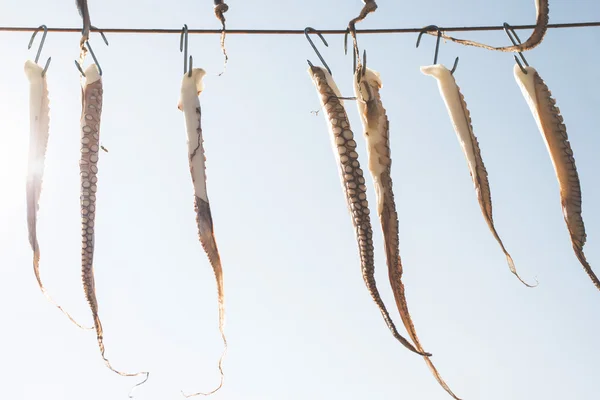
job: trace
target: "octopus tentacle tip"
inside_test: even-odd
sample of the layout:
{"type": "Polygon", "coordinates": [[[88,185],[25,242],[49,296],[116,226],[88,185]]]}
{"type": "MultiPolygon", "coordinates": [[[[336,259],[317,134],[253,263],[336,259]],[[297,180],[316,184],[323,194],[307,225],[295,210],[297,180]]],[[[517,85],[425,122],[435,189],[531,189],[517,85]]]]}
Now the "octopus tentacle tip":
{"type": "Polygon", "coordinates": [[[511,256],[507,254],[507,259],[509,266],[510,270],[518,279],[522,284],[529,288],[534,288],[538,286],[539,284],[538,280],[534,277],[535,283],[536,284],[531,284],[526,282],[518,273],[515,266],[514,262],[511,256]]]}
{"type": "Polygon", "coordinates": [[[133,387],[128,394],[128,398],[132,399],[133,398],[134,398],[133,392],[140,386],[144,384],[148,381],[150,373],[151,372],[141,372],[135,375],[138,375],[145,374],[145,378],[140,382],[133,386],[133,387]]]}
{"type": "Polygon", "coordinates": [[[581,247],[574,245],[573,248],[575,252],[576,256],[582,265],[585,271],[588,275],[598,290],[600,290],[600,281],[597,276],[592,269],[585,256],[581,248],[581,247]]]}
{"type": "Polygon", "coordinates": [[[211,395],[215,393],[221,389],[223,385],[223,376],[221,376],[221,380],[219,386],[211,391],[206,393],[204,392],[198,392],[190,394],[186,394],[182,389],[181,393],[183,397],[188,398],[199,396],[207,396],[211,395]]]}
{"type": "Polygon", "coordinates": [[[52,298],[43,285],[40,278],[39,273],[39,253],[34,253],[34,270],[39,287],[42,293],[51,304],[53,305],[69,319],[74,325],[83,330],[93,330],[95,326],[84,326],[76,321],[74,317],[61,306],[52,298]]]}
{"type": "Polygon", "coordinates": [[[433,354],[425,351],[423,350],[419,350],[412,345],[411,343],[406,340],[407,341],[401,341],[402,344],[409,350],[421,356],[428,358],[433,356],[433,354]]]}
{"type": "Polygon", "coordinates": [[[515,273],[515,275],[519,280],[522,283],[527,287],[530,288],[535,288],[539,285],[539,281],[538,280],[534,278],[535,282],[535,284],[530,284],[523,280],[519,275],[515,273]]]}

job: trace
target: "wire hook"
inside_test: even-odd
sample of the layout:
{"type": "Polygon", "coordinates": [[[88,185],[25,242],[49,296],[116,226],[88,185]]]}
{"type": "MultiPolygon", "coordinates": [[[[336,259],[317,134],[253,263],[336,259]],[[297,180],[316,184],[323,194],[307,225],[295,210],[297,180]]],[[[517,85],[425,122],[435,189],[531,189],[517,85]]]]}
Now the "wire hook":
{"type": "MultiPolygon", "coordinates": [[[[505,31],[514,46],[520,45],[522,43],[518,35],[514,29],[514,28],[509,25],[506,21],[503,25],[505,31]]],[[[516,62],[519,66],[521,70],[524,74],[528,74],[527,70],[523,66],[515,54],[513,56],[516,62]]],[[[522,53],[523,52],[518,52],[518,54],[522,60],[525,66],[530,66],[522,53]]]]}
{"type": "MultiPolygon", "coordinates": [[[[327,70],[331,76],[332,74],[331,70],[322,56],[316,47],[316,46],[310,37],[309,32],[316,33],[318,37],[322,40],[323,44],[327,47],[329,46],[322,34],[311,27],[306,27],[304,31],[305,36],[308,41],[320,60],[327,70]]],[[[307,59],[308,64],[312,67],[315,66],[307,59]]]]}
{"type": "MultiPolygon", "coordinates": [[[[41,53],[48,31],[47,25],[41,25],[34,31],[29,42],[28,46],[28,50],[31,49],[35,38],[40,29],[43,29],[43,32],[39,47],[38,48],[35,59],[35,63],[38,63],[41,53]]],[[[46,73],[48,68],[51,61],[51,57],[49,57],[42,72],[42,78],[46,73]]]]}
{"type": "MultiPolygon", "coordinates": [[[[86,40],[83,45],[89,50],[94,62],[98,69],[100,77],[101,75],[102,77],[103,72],[101,67],[95,54],[89,42],[89,40],[86,40]]],[[[91,27],[99,32],[104,42],[107,46],[109,45],[108,41],[106,37],[102,31],[98,30],[99,29],[91,25],[91,27]]],[[[75,64],[77,68],[84,77],[86,76],[80,64],[77,60],[74,60],[75,64]]]]}
{"type": "Polygon", "coordinates": [[[184,76],[187,72],[189,78],[192,74],[193,57],[190,54],[189,58],[189,71],[188,68],[188,28],[187,24],[184,24],[181,34],[180,39],[180,52],[184,52],[184,76]]]}
{"type": "MultiPolygon", "coordinates": [[[[417,39],[416,46],[418,49],[423,34],[424,34],[432,30],[437,30],[437,35],[436,44],[434,56],[434,64],[437,64],[439,49],[440,42],[442,35],[442,31],[438,26],[434,25],[430,25],[423,28],[419,34],[417,39]]],[[[450,72],[453,74],[456,70],[459,59],[459,57],[456,57],[452,68],[450,72]]]]}

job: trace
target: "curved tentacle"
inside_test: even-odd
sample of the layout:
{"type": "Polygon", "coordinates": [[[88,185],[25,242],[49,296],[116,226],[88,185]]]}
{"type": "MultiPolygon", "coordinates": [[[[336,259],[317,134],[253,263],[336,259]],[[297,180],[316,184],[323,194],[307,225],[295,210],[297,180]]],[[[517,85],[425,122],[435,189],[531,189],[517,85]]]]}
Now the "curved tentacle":
{"type": "Polygon", "coordinates": [[[549,0],[534,0],[535,2],[537,13],[535,28],[529,38],[521,44],[517,45],[502,47],[495,47],[473,41],[455,38],[442,33],[443,38],[462,45],[471,46],[487,49],[488,50],[506,52],[521,52],[530,50],[538,46],[543,40],[548,29],[549,17],[549,0]]]}
{"type": "Polygon", "coordinates": [[[323,68],[315,66],[310,66],[308,71],[317,89],[322,107],[326,115],[335,156],[338,162],[340,175],[348,206],[352,219],[359,247],[363,279],[371,296],[377,305],[387,325],[394,337],[410,350],[418,354],[430,356],[430,354],[415,348],[409,341],[399,334],[385,306],[377,288],[374,276],[374,257],[371,222],[369,216],[370,212],[367,201],[365,181],[356,150],[356,146],[345,109],[341,100],[341,95],[330,74],[323,68]]]}
{"type": "Polygon", "coordinates": [[[114,369],[105,355],[104,334],[98,311],[98,304],[96,296],[93,262],[95,243],[95,224],[98,163],[99,139],[102,107],[103,89],[102,79],[97,66],[93,63],[85,70],[85,81],[82,85],[81,147],[80,169],[81,191],[80,199],[82,226],[82,277],[85,295],[92,312],[100,352],[106,366],[114,372],[122,376],[136,376],[145,375],[145,380],[135,386],[137,387],[145,382],[149,377],[149,372],[126,373],[114,369]]]}
{"type": "Polygon", "coordinates": [[[487,171],[483,162],[479,145],[472,126],[470,114],[463,96],[451,72],[440,64],[420,68],[424,74],[433,76],[438,82],[439,89],[447,108],[455,130],[468,163],[469,170],[474,184],[479,204],[487,224],[494,237],[500,246],[507,259],[510,270],[525,286],[530,287],[537,286],[526,283],[518,274],[511,256],[506,249],[496,230],[493,220],[491,194],[487,171]]]}
{"type": "MultiPolygon", "coordinates": [[[[377,198],[377,210],[382,227],[389,280],[393,291],[396,303],[404,325],[417,350],[424,351],[417,334],[407,304],[404,285],[402,281],[403,268],[399,250],[399,224],[393,190],[393,184],[391,176],[391,153],[389,133],[389,121],[382,103],[380,93],[382,82],[378,72],[367,68],[361,79],[362,71],[356,70],[354,82],[355,92],[358,99],[357,103],[364,130],[369,159],[369,169],[374,181],[377,198]]],[[[452,391],[443,379],[431,361],[429,357],[424,357],[425,361],[440,385],[455,399],[460,400],[452,391]]]]}
{"type": "Polygon", "coordinates": [[[556,174],[560,190],[560,197],[563,215],[569,232],[572,245],[577,258],[596,287],[600,290],[600,281],[592,269],[585,256],[583,250],[586,240],[586,235],[584,223],[582,216],[582,198],[579,178],[572,149],[568,137],[565,125],[556,102],[547,86],[535,68],[527,66],[522,69],[515,64],[514,72],[515,78],[532,112],[544,140],[556,174]]]}

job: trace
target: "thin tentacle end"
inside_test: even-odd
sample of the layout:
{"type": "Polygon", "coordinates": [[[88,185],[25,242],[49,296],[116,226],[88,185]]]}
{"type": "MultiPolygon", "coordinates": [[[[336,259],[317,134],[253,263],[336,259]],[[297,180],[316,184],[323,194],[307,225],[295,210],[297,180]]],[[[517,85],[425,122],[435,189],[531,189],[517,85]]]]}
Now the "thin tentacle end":
{"type": "Polygon", "coordinates": [[[140,382],[133,387],[128,394],[128,396],[131,400],[134,396],[132,395],[136,388],[137,388],[147,382],[149,378],[150,372],[143,372],[140,374],[144,374],[146,375],[145,379],[140,382]]]}
{"type": "Polygon", "coordinates": [[[584,268],[585,271],[592,281],[598,290],[600,290],[600,281],[592,269],[590,264],[588,263],[584,253],[583,252],[582,246],[578,246],[577,244],[573,244],[573,248],[575,252],[576,256],[584,268]]]}
{"type": "Polygon", "coordinates": [[[536,283],[532,285],[524,281],[517,272],[516,269],[514,262],[511,256],[507,254],[506,255],[506,256],[510,270],[519,280],[522,283],[527,287],[530,288],[534,288],[538,286],[539,285],[539,281],[535,278],[534,279],[536,283]]]}
{"type": "Polygon", "coordinates": [[[190,394],[186,394],[182,389],[181,393],[185,398],[189,398],[199,396],[208,396],[213,394],[220,390],[223,386],[224,380],[224,376],[222,370],[221,373],[221,378],[218,387],[209,392],[198,392],[190,394]]]}

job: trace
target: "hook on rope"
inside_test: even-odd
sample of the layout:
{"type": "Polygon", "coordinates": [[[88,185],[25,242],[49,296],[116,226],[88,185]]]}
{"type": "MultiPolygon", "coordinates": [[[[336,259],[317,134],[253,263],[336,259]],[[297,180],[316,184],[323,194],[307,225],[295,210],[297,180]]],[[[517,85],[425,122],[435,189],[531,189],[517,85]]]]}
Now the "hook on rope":
{"type": "MultiPolygon", "coordinates": [[[[87,40],[82,44],[82,49],[87,49],[90,53],[96,66],[97,66],[100,76],[102,76],[103,72],[101,67],[95,54],[88,40],[87,40]]],[[[108,41],[106,37],[102,31],[98,30],[98,28],[92,26],[90,27],[99,32],[104,42],[107,46],[109,45],[108,41]]],[[[77,68],[84,77],[86,76],[84,72],[81,64],[75,59],[75,64],[77,68]]]]}
{"type": "MultiPolygon", "coordinates": [[[[437,35],[435,51],[434,56],[434,64],[437,64],[440,42],[442,35],[442,30],[438,26],[434,25],[430,25],[423,28],[420,32],[417,39],[416,46],[418,49],[422,36],[426,33],[433,30],[437,31],[437,35]]],[[[459,61],[459,57],[456,57],[452,68],[450,72],[453,74],[456,70],[459,61]]]]}
{"type": "MultiPolygon", "coordinates": [[[[344,35],[344,54],[347,55],[348,45],[348,36],[350,32],[351,31],[348,27],[344,35]]],[[[366,50],[363,50],[363,58],[361,71],[361,76],[364,76],[366,73],[366,50]]],[[[353,53],[353,70],[356,71],[357,67],[357,53],[355,50],[353,53]]],[[[353,34],[356,35],[356,32],[353,34]]]]}
{"type": "Polygon", "coordinates": [[[180,39],[180,52],[184,52],[184,76],[187,72],[189,78],[192,74],[193,63],[193,59],[191,55],[189,57],[189,70],[188,67],[188,36],[189,32],[187,24],[184,24],[181,34],[180,39]]]}
{"type": "MultiPolygon", "coordinates": [[[[514,28],[505,22],[503,25],[505,33],[506,33],[513,44],[515,46],[521,45],[522,43],[519,37],[514,28]]],[[[513,56],[516,62],[524,74],[528,74],[527,70],[523,66],[515,54],[513,56]]],[[[522,53],[522,52],[518,52],[518,54],[522,60],[525,66],[530,66],[522,53]]]]}
{"type": "MultiPolygon", "coordinates": [[[[38,32],[42,29],[43,31],[42,37],[36,55],[35,59],[35,63],[38,63],[41,53],[43,47],[45,42],[48,31],[47,25],[41,25],[34,31],[29,42],[28,46],[28,50],[32,48],[33,43],[38,32]]],[[[49,57],[46,62],[46,63],[42,72],[42,77],[47,73],[48,68],[51,61],[51,57],[49,57]]]]}
{"type": "MultiPolygon", "coordinates": [[[[329,67],[309,35],[309,31],[310,32],[316,33],[318,37],[322,40],[323,44],[327,47],[329,46],[322,34],[311,27],[306,27],[304,31],[305,36],[308,41],[320,60],[331,76],[332,74],[331,70],[329,67]]],[[[315,66],[307,59],[308,64],[312,67],[315,66]]]]}

